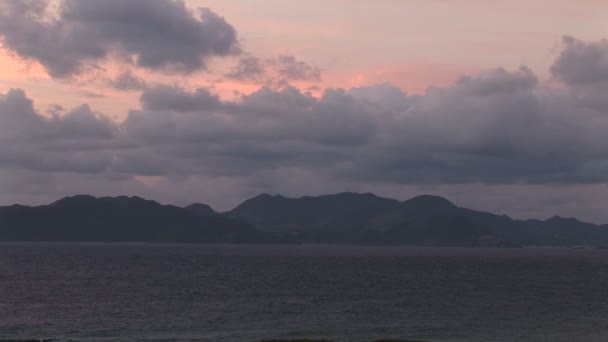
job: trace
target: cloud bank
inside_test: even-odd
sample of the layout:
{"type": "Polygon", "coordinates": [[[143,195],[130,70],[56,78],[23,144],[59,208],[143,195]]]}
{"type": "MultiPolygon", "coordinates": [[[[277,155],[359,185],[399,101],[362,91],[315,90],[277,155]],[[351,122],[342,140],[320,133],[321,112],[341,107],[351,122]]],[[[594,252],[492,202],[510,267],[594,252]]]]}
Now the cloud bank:
{"type": "Polygon", "coordinates": [[[464,77],[450,86],[430,89],[423,95],[410,95],[389,83],[344,89],[327,89],[318,97],[288,85],[292,81],[319,82],[321,70],[287,54],[269,60],[242,54],[234,27],[209,9],[187,9],[183,2],[154,0],[118,1],[64,0],[54,9],[49,2],[8,0],[0,3],[0,31],[3,46],[21,57],[40,62],[53,77],[63,78],[77,75],[110,58],[140,68],[164,72],[188,73],[205,69],[210,58],[241,54],[238,65],[225,77],[241,81],[270,84],[250,94],[226,101],[209,88],[183,88],[175,85],[153,84],[128,71],[105,81],[113,89],[141,92],[139,107],[131,109],[119,123],[85,105],[67,111],[58,106],[42,114],[22,89],[12,89],[0,94],[0,185],[6,198],[26,192],[54,197],[75,191],[107,194],[153,192],[170,200],[211,198],[229,204],[258,192],[313,193],[349,190],[382,191],[404,187],[411,189],[437,186],[472,190],[481,186],[539,187],[604,185],[608,182],[608,41],[584,42],[568,36],[563,39],[563,48],[549,70],[559,86],[546,86],[527,66],[514,70],[499,68],[464,77]]]}
{"type": "Polygon", "coordinates": [[[146,69],[184,73],[205,69],[209,57],[239,54],[240,50],[235,29],[223,18],[206,8],[188,9],[182,1],[152,0],[134,0],[130,1],[114,0],[62,0],[57,8],[53,8],[49,0],[7,0],[0,3],[0,31],[3,46],[23,58],[38,61],[44,66],[51,76],[62,78],[78,74],[104,60],[111,58],[146,69]]]}
{"type": "Polygon", "coordinates": [[[552,67],[554,76],[564,81],[565,88],[549,88],[540,84],[532,71],[524,67],[511,71],[499,68],[461,79],[450,87],[430,89],[424,96],[409,96],[389,83],[349,89],[327,89],[319,99],[292,87],[276,90],[264,88],[234,101],[223,101],[209,89],[201,88],[191,91],[168,85],[148,86],[141,95],[141,109],[132,109],[123,123],[115,123],[83,106],[67,113],[49,118],[35,111],[32,102],[22,90],[11,90],[0,98],[2,137],[17,155],[31,155],[28,162],[21,163],[3,153],[2,163],[21,168],[46,164],[30,160],[49,158],[48,149],[53,149],[53,159],[68,160],[76,145],[92,149],[86,156],[106,162],[103,166],[82,168],[79,163],[51,163],[52,169],[73,172],[100,170],[162,176],[176,172],[185,175],[235,175],[245,177],[253,173],[282,168],[312,172],[329,181],[337,177],[369,182],[420,183],[466,183],[473,182],[496,183],[591,183],[608,181],[608,142],[605,133],[608,128],[608,108],[595,101],[591,107],[581,95],[594,90],[589,84],[604,86],[608,81],[604,62],[608,56],[605,42],[586,43],[566,38],[565,48],[552,67]],[[19,152],[24,146],[36,147],[26,153],[19,152]],[[113,158],[95,158],[109,151],[113,158]]]}

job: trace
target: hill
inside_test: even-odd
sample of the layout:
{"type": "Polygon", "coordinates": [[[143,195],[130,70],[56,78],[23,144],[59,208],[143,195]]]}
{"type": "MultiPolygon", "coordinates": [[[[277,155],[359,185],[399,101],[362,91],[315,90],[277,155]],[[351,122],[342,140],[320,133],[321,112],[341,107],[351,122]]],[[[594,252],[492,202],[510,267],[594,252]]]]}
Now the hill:
{"type": "Polygon", "coordinates": [[[475,246],[506,246],[539,245],[568,246],[573,245],[608,245],[608,227],[581,222],[574,219],[516,220],[504,215],[500,215],[458,207],[443,197],[423,195],[401,202],[371,194],[343,193],[314,197],[288,198],[278,195],[260,195],[246,201],[224,215],[246,221],[261,230],[274,235],[283,241],[306,243],[364,244],[379,245],[475,246]]]}
{"type": "Polygon", "coordinates": [[[442,197],[427,195],[418,196],[402,202],[377,196],[373,194],[342,193],[312,197],[289,198],[278,195],[262,194],[247,200],[228,212],[218,213],[206,204],[197,203],[184,207],[164,205],[137,197],[96,197],[84,195],[63,198],[48,205],[32,206],[13,205],[0,208],[0,241],[81,241],[191,243],[278,243],[301,244],[315,243],[330,244],[456,246],[511,246],[534,245],[543,246],[608,245],[608,226],[585,223],[572,218],[553,217],[547,220],[516,220],[506,216],[459,207],[442,197]]]}
{"type": "Polygon", "coordinates": [[[217,214],[211,208],[198,205],[182,208],[170,205],[164,205],[137,197],[109,197],[97,198],[85,195],[64,198],[48,205],[31,207],[18,205],[0,208],[0,240],[21,241],[88,241],[111,242],[155,242],[178,243],[244,243],[263,242],[268,240],[268,236],[255,229],[247,223],[217,214]]]}

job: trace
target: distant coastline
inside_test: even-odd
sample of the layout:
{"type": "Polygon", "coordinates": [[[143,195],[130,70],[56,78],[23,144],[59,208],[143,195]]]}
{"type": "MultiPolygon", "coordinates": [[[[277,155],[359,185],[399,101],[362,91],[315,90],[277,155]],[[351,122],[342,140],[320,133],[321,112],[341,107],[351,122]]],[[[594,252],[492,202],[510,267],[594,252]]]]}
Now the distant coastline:
{"type": "Polygon", "coordinates": [[[48,205],[34,206],[15,205],[0,207],[0,241],[43,241],[78,242],[134,243],[275,244],[310,245],[462,246],[467,247],[510,247],[557,246],[581,249],[608,248],[608,226],[582,222],[573,218],[553,217],[547,220],[518,220],[505,216],[459,207],[441,196],[421,195],[405,201],[384,198],[368,193],[341,193],[314,197],[289,198],[278,195],[262,194],[247,200],[228,212],[218,213],[206,204],[197,203],[183,207],[167,205],[137,197],[97,197],[82,195],[63,198],[48,205]]]}

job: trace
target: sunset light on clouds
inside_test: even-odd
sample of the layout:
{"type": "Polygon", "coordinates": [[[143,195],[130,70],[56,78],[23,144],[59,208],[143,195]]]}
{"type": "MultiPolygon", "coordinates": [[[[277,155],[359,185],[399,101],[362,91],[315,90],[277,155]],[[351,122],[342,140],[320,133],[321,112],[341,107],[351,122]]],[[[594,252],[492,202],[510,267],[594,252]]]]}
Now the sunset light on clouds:
{"type": "Polygon", "coordinates": [[[548,217],[558,212],[596,222],[608,222],[608,216],[597,205],[608,200],[608,100],[607,1],[392,1],[334,0],[286,1],[162,0],[104,1],[82,0],[32,1],[0,1],[0,203],[46,203],[61,196],[77,193],[100,195],[134,194],[183,205],[203,198],[223,210],[260,191],[298,196],[345,191],[369,192],[401,198],[422,192],[444,195],[465,206],[493,210],[519,217],[548,217]]]}

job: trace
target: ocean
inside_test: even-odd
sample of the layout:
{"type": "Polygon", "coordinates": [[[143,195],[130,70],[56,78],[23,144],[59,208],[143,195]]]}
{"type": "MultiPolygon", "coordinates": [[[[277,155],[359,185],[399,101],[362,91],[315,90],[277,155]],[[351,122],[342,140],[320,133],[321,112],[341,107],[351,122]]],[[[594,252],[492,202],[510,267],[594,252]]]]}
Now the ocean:
{"type": "Polygon", "coordinates": [[[0,340],[52,339],[58,341],[254,341],[275,338],[323,338],[335,341],[369,341],[382,338],[397,338],[435,341],[608,341],[608,250],[552,248],[515,248],[511,249],[465,248],[318,246],[187,245],[67,243],[0,243],[0,340]]]}

